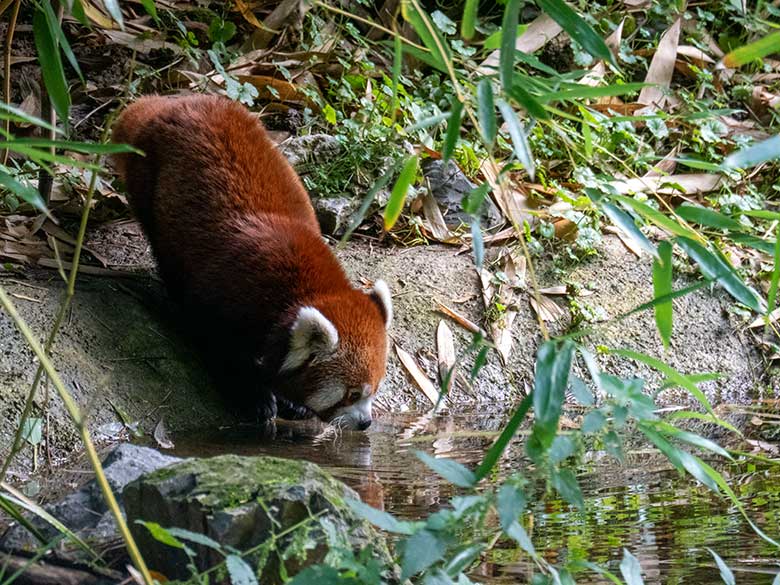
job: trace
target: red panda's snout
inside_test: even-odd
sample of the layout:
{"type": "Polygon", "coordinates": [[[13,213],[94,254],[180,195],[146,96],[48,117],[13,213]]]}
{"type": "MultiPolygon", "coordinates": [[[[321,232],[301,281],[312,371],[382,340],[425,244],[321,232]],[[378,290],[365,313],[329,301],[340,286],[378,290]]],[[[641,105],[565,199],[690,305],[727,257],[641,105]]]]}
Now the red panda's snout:
{"type": "Polygon", "coordinates": [[[298,309],[290,333],[287,353],[280,370],[284,394],[292,400],[311,409],[324,421],[343,429],[366,430],[372,423],[372,402],[385,375],[387,355],[387,331],[392,319],[392,302],[388,286],[380,279],[368,293],[352,289],[349,294],[330,296],[298,309]]]}

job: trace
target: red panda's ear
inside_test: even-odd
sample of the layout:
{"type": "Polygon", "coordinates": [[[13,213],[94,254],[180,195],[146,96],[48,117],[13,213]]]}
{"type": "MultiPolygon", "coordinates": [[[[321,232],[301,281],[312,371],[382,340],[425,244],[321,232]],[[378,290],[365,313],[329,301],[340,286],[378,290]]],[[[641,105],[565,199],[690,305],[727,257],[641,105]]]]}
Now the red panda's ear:
{"type": "Polygon", "coordinates": [[[389,288],[385,282],[382,279],[375,281],[373,289],[368,293],[374,301],[379,307],[385,322],[386,328],[389,329],[391,324],[393,315],[392,298],[389,288]]]}
{"type": "Polygon", "coordinates": [[[289,351],[281,368],[282,372],[296,369],[302,365],[311,357],[329,354],[336,350],[339,338],[336,328],[319,310],[313,307],[301,307],[295,321],[290,330],[289,351]]]}

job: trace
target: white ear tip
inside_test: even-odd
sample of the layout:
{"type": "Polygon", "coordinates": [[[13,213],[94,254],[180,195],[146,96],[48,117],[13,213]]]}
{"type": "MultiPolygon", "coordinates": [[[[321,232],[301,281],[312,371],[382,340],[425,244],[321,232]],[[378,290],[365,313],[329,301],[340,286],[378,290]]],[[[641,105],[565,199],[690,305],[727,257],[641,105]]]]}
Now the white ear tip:
{"type": "Polygon", "coordinates": [[[386,318],[386,325],[388,329],[391,324],[393,316],[392,297],[389,287],[384,280],[379,279],[374,282],[373,290],[372,293],[381,304],[386,318]]]}
{"type": "Polygon", "coordinates": [[[317,308],[307,306],[301,308],[291,329],[289,353],[281,369],[283,371],[294,369],[300,366],[312,353],[323,350],[328,352],[335,350],[338,344],[339,336],[336,328],[317,308]]]}

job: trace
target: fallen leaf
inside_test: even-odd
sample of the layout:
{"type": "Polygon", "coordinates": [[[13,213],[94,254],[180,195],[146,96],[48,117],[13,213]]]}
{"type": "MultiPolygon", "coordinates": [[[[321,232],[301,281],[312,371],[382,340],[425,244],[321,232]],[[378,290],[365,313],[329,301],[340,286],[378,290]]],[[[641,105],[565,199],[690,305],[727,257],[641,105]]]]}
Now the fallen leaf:
{"type": "Polygon", "coordinates": [[[438,371],[442,385],[447,381],[447,386],[445,390],[448,394],[455,378],[456,355],[455,350],[453,333],[447,324],[444,320],[440,320],[437,330],[438,371]]]}
{"type": "Polygon", "coordinates": [[[720,187],[723,179],[720,175],[705,173],[696,173],[692,174],[682,174],[667,176],[655,176],[613,181],[609,184],[616,189],[619,194],[637,193],[644,192],[672,195],[681,193],[690,195],[710,192],[720,187]]]}
{"type": "Polygon", "coordinates": [[[681,18],[678,18],[660,39],[655,53],[652,59],[644,83],[653,84],[643,88],[636,102],[646,105],[651,112],[658,108],[663,109],[667,100],[664,90],[669,88],[673,75],[676,59],[681,26],[681,18]]]}
{"type": "Polygon", "coordinates": [[[434,406],[438,403],[440,395],[439,392],[431,381],[418,365],[415,358],[396,344],[395,347],[396,352],[401,362],[416,384],[434,406]]]}
{"type": "Polygon", "coordinates": [[[716,61],[706,53],[699,48],[688,45],[679,45],[677,48],[677,56],[683,56],[697,63],[697,65],[710,64],[714,64],[716,61]]]}
{"type": "Polygon", "coordinates": [[[568,295],[568,290],[566,285],[558,285],[556,286],[541,288],[539,291],[541,294],[554,296],[561,295],[568,295]]]}
{"type": "Polygon", "coordinates": [[[540,303],[537,303],[535,296],[530,296],[530,303],[535,313],[545,322],[554,322],[560,320],[565,314],[565,310],[547,296],[540,295],[540,303]]]}
{"type": "Polygon", "coordinates": [[[679,152],[680,145],[675,145],[670,152],[665,155],[664,158],[654,165],[651,170],[644,174],[644,177],[661,176],[667,176],[673,173],[677,166],[677,159],[679,152]]]}
{"type": "Polygon", "coordinates": [[[631,252],[638,257],[642,257],[643,251],[635,242],[632,238],[625,235],[622,230],[621,230],[615,226],[604,226],[603,231],[617,236],[625,247],[631,252]]]}
{"type": "Polygon", "coordinates": [[[437,301],[437,311],[449,317],[463,328],[473,333],[484,334],[484,331],[476,324],[467,318],[461,315],[452,309],[437,301]]]}
{"type": "MultiPolygon", "coordinates": [[[[766,320],[765,316],[759,316],[752,322],[747,327],[751,329],[765,326],[766,320]]],[[[772,323],[776,322],[780,316],[780,306],[772,311],[769,315],[769,322],[772,323]]]]}
{"type": "Polygon", "coordinates": [[[173,449],[175,445],[169,436],[162,416],[154,428],[153,435],[158,446],[163,449],[173,449]]]}
{"type": "Polygon", "coordinates": [[[422,196],[423,206],[423,213],[430,229],[430,235],[436,240],[442,243],[458,243],[460,240],[452,234],[447,226],[437,202],[430,189],[425,189],[422,196]]]}
{"type": "Polygon", "coordinates": [[[480,169],[485,179],[491,186],[495,200],[503,214],[514,226],[521,227],[526,220],[532,227],[536,222],[536,218],[528,212],[529,207],[527,196],[518,190],[512,188],[506,176],[499,177],[499,170],[495,164],[490,158],[486,158],[481,165],[480,169]]]}
{"type": "MultiPolygon", "coordinates": [[[[532,54],[544,46],[547,42],[556,37],[563,31],[562,27],[549,16],[546,14],[542,14],[532,21],[528,26],[524,33],[517,37],[515,44],[515,50],[528,54],[532,54]]],[[[477,73],[481,75],[494,75],[497,69],[500,59],[500,50],[495,50],[489,54],[487,58],[478,66],[477,73]]]]}

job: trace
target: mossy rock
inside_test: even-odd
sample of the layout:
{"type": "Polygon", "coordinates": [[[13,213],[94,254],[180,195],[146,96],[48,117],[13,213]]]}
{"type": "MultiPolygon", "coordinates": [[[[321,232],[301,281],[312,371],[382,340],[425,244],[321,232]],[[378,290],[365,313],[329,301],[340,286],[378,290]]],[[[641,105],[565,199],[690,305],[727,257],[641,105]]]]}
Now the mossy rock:
{"type": "MultiPolygon", "coordinates": [[[[292,576],[305,567],[323,561],[329,549],[370,550],[377,561],[388,568],[388,581],[393,581],[396,573],[386,540],[366,522],[358,518],[345,503],[347,499],[358,499],[357,494],[316,465],[308,462],[270,457],[246,457],[227,455],[206,459],[192,459],[149,474],[128,485],[122,495],[131,529],[149,566],[172,579],[186,579],[191,576],[185,551],[158,542],[138,520],[154,522],[165,528],[177,527],[208,536],[226,549],[232,548],[245,553],[245,558],[255,570],[261,583],[282,583],[284,575],[292,576]]],[[[195,562],[199,571],[210,570],[225,560],[220,552],[206,546],[187,543],[196,554],[195,562]]],[[[219,566],[212,574],[217,576],[211,583],[228,583],[225,569],[219,566]]]]}

